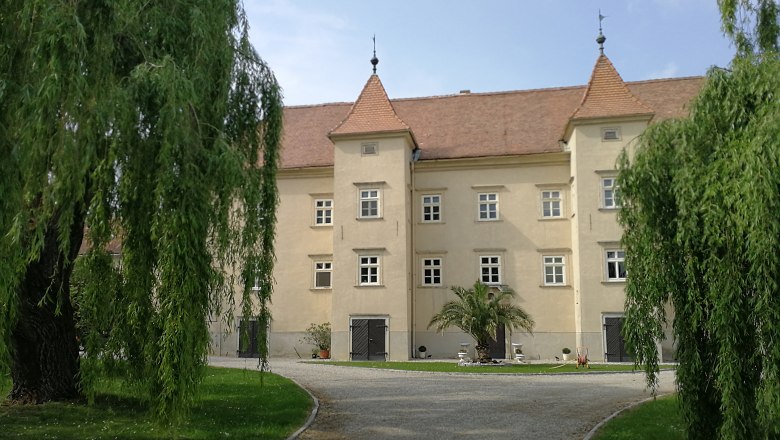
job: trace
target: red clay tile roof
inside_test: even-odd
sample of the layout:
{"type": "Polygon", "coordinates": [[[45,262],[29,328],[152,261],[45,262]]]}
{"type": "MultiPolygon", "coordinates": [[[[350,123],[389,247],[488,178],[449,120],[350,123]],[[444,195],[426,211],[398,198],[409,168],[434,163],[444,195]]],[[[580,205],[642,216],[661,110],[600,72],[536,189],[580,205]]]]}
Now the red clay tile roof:
{"type": "Polygon", "coordinates": [[[385,132],[408,131],[410,127],[400,119],[394,109],[378,76],[374,73],[366,83],[359,97],[344,120],[329,133],[333,135],[363,134],[368,133],[385,132]]]}
{"type": "Polygon", "coordinates": [[[610,61],[605,55],[601,54],[597,60],[585,93],[579,106],[571,116],[572,120],[633,115],[654,114],[653,110],[644,104],[631,93],[610,61]]]}
{"type": "MultiPolygon", "coordinates": [[[[421,150],[421,160],[532,154],[561,151],[559,141],[572,113],[582,102],[587,86],[490,93],[477,93],[391,100],[398,117],[409,125],[421,150]]],[[[334,103],[321,105],[286,107],[284,113],[284,131],[281,168],[333,166],[334,147],[327,134],[350,114],[351,103],[334,103]]],[[[702,76],[626,83],[627,91],[655,111],[654,120],[686,116],[686,106],[698,92],[703,82],[702,76]]]]}

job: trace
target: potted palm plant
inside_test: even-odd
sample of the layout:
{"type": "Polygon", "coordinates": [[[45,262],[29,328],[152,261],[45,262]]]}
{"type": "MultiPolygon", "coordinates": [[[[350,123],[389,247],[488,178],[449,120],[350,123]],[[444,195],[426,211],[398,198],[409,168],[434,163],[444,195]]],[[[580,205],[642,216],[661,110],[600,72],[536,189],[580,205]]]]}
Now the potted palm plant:
{"type": "Polygon", "coordinates": [[[321,324],[317,324],[311,323],[309,327],[306,329],[304,337],[302,338],[302,342],[314,345],[319,351],[319,358],[326,359],[330,358],[331,338],[331,326],[329,322],[321,324]]]}
{"type": "Polygon", "coordinates": [[[489,349],[490,341],[495,339],[498,326],[507,326],[520,329],[531,333],[535,323],[529,314],[521,307],[512,303],[511,299],[515,297],[515,293],[510,289],[503,289],[492,293],[487,285],[477,281],[471,289],[453,286],[452,290],[457,299],[447,302],[439,313],[433,316],[427,328],[435,327],[437,331],[442,332],[447,328],[453,326],[458,328],[473,337],[476,341],[476,347],[477,361],[481,363],[490,362],[489,349]]]}

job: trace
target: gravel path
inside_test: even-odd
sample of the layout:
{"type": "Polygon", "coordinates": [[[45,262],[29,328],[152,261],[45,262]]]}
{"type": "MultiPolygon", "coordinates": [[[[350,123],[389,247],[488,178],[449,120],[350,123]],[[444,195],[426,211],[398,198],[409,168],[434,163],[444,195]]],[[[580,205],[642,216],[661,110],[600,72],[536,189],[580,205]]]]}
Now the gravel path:
{"type": "MultiPolygon", "coordinates": [[[[273,359],[270,364],[272,372],[294,379],[320,399],[320,411],[311,427],[298,438],[305,440],[367,439],[466,439],[470,438],[535,439],[581,439],[593,426],[619,409],[651,396],[645,389],[643,373],[627,373],[578,375],[480,375],[395,371],[333,366],[326,363],[302,363],[289,359],[273,359]]],[[[253,369],[257,367],[257,359],[210,358],[211,365],[253,369]]],[[[674,391],[674,372],[662,372],[659,393],[674,391]]]]}

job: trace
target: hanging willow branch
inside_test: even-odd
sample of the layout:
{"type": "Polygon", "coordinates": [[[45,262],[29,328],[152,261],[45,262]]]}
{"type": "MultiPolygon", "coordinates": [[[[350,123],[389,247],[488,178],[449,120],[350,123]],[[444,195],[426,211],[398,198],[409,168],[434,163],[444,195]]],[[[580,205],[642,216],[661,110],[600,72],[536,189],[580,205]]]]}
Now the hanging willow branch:
{"type": "MultiPolygon", "coordinates": [[[[243,288],[242,307],[267,321],[274,256],[273,247],[277,193],[275,183],[282,119],[281,91],[273,75],[248,42],[247,24],[240,1],[220,0],[89,2],[58,2],[27,0],[7,2],[0,14],[0,138],[0,260],[0,364],[9,366],[16,383],[27,369],[44,378],[50,368],[25,361],[19,346],[32,338],[41,353],[57,352],[46,339],[28,333],[40,313],[77,318],[79,338],[87,350],[72,375],[78,388],[92,398],[97,377],[110,369],[119,369],[147,395],[159,415],[179,415],[192,405],[210,339],[207,324],[208,313],[232,308],[234,287],[243,288]],[[87,226],[90,252],[79,265],[72,293],[69,286],[74,254],[82,240],[71,232],[87,226]],[[113,240],[121,240],[121,266],[112,265],[104,249],[113,240]],[[259,298],[246,294],[255,277],[263,282],[259,298]],[[40,272],[37,265],[52,261],[52,270],[40,272]],[[44,280],[45,290],[27,288],[44,280]]],[[[60,399],[56,392],[27,390],[34,400],[60,399]]],[[[61,355],[72,360],[75,338],[65,336],[69,349],[61,355]]]]}

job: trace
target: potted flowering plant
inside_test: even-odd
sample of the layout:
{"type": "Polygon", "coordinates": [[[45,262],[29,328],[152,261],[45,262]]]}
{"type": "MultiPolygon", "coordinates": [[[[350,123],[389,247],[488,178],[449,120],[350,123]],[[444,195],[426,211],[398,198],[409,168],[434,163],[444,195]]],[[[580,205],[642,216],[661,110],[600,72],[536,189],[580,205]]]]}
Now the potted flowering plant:
{"type": "Polygon", "coordinates": [[[418,349],[420,358],[425,359],[426,357],[427,346],[421,345],[418,349]]]}
{"type": "Polygon", "coordinates": [[[331,326],[329,322],[321,324],[317,324],[311,323],[309,327],[306,329],[304,337],[302,338],[302,342],[314,345],[319,349],[319,358],[326,359],[330,358],[331,338],[331,326]]]}

